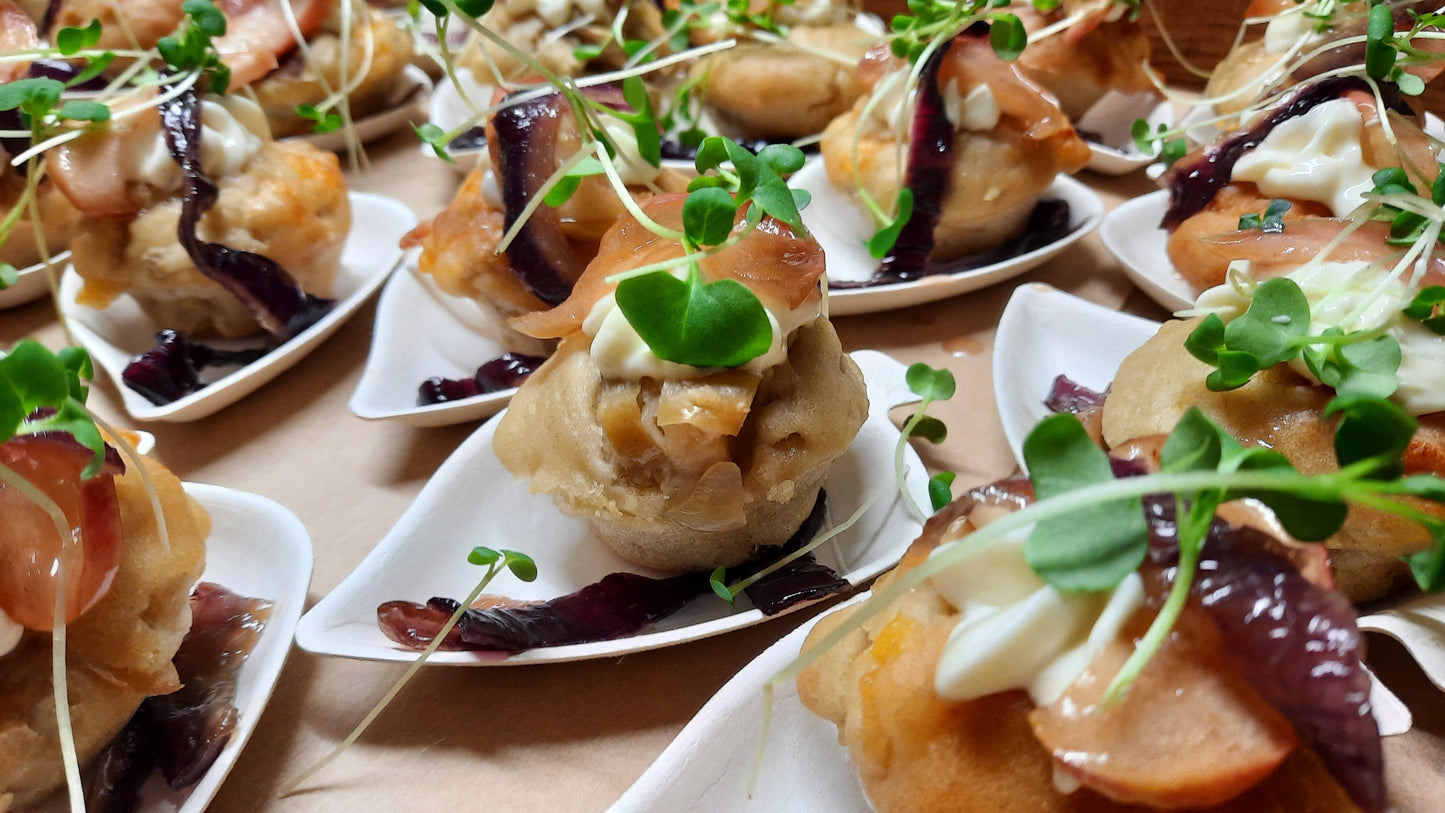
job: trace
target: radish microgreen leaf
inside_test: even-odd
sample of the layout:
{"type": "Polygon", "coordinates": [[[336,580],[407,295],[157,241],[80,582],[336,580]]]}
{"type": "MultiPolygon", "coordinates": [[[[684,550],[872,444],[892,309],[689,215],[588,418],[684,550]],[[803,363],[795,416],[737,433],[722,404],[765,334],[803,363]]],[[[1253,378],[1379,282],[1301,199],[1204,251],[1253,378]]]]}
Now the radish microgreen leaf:
{"type": "Polygon", "coordinates": [[[1378,331],[1346,332],[1338,328],[1329,328],[1316,335],[1309,334],[1311,316],[1309,302],[1296,282],[1284,276],[1260,283],[1245,314],[1226,324],[1218,314],[1208,314],[1185,340],[1185,347],[1195,358],[1217,368],[1206,377],[1206,386],[1213,391],[1226,391],[1243,386],[1259,371],[1300,356],[1320,381],[1343,394],[1359,394],[1383,397],[1392,394],[1398,386],[1397,372],[1401,361],[1398,341],[1378,331]]]}
{"type": "MultiPolygon", "coordinates": [[[[1085,507],[1072,515],[1038,522],[1025,544],[1025,556],[1031,568],[1044,580],[1058,589],[1069,591],[1109,589],[1140,566],[1147,548],[1147,528],[1139,498],[1085,507]]],[[[1107,455],[1095,444],[1076,417],[1068,413],[1051,416],[1038,424],[1025,440],[1023,452],[1039,501],[1085,486],[1113,480],[1113,474],[1107,455]]]]}
{"type": "Polygon", "coordinates": [[[616,289],[616,301],[633,327],[655,355],[664,360],[701,367],[733,367],[742,365],[767,351],[772,342],[772,327],[766,311],[754,293],[738,281],[727,279],[705,282],[699,269],[695,264],[681,281],[663,270],[623,280],[616,289]]]}
{"type": "Polygon", "coordinates": [[[1005,13],[994,18],[989,31],[991,45],[995,53],[1005,61],[1014,61],[1023,53],[1028,41],[1027,33],[1020,19],[1015,14],[1005,13]]]}
{"type": "Polygon", "coordinates": [[[449,144],[448,133],[437,125],[430,123],[419,125],[412,124],[413,130],[420,140],[431,148],[436,156],[450,163],[455,163],[455,159],[451,157],[447,150],[449,144]]]}
{"type": "Polygon", "coordinates": [[[324,111],[311,104],[302,104],[295,107],[294,111],[299,117],[313,122],[312,131],[319,134],[332,132],[340,128],[343,122],[339,113],[332,111],[324,111]]]}
{"type": "Polygon", "coordinates": [[[724,189],[716,186],[705,186],[691,192],[684,202],[682,214],[685,232],[700,246],[715,246],[725,241],[732,231],[736,214],[736,205],[732,195],[724,189]]]}
{"type": "Polygon", "coordinates": [[[875,259],[882,259],[891,252],[902,230],[911,218],[913,210],[913,195],[911,187],[903,186],[900,190],[896,205],[896,214],[892,221],[875,233],[868,243],[869,254],[875,259]]]}
{"type": "Polygon", "coordinates": [[[1270,201],[1263,213],[1251,213],[1241,216],[1238,222],[1238,229],[1242,231],[1257,229],[1266,234],[1277,234],[1285,231],[1284,214],[1293,206],[1289,200],[1275,199],[1270,201]]]}
{"type": "Polygon", "coordinates": [[[1403,311],[1404,315],[1419,322],[1436,334],[1445,335],[1445,314],[1441,307],[1445,302],[1445,286],[1433,285],[1423,288],[1403,311]]]}
{"type": "MultiPolygon", "coordinates": [[[[906,469],[904,465],[904,452],[908,439],[915,436],[923,437],[934,443],[940,443],[946,438],[947,430],[943,422],[925,413],[934,402],[951,399],[956,391],[955,378],[949,370],[938,368],[920,362],[912,365],[905,371],[905,381],[911,392],[921,397],[917,411],[904,422],[895,449],[894,463],[897,485],[911,514],[922,523],[927,517],[913,499],[906,485],[906,469]]],[[[935,512],[940,507],[936,501],[942,496],[945,505],[951,496],[949,488],[954,477],[950,472],[936,487],[933,478],[929,483],[930,502],[935,512]]]]}
{"type": "Polygon", "coordinates": [[[55,34],[55,44],[60,53],[66,56],[72,56],[84,49],[94,47],[99,41],[102,31],[100,19],[93,19],[85,28],[71,27],[63,28],[55,34]]]}
{"type": "Polygon", "coordinates": [[[17,283],[19,272],[17,268],[10,263],[0,262],[0,290],[3,290],[17,283]]]}
{"type": "Polygon", "coordinates": [[[949,471],[942,471],[932,476],[929,481],[928,486],[931,507],[935,513],[947,505],[952,501],[951,487],[956,477],[956,473],[949,471]]]}
{"type": "Polygon", "coordinates": [[[727,575],[727,568],[723,566],[718,566],[710,575],[710,586],[714,593],[731,605],[735,605],[736,595],[726,584],[727,575]]]}

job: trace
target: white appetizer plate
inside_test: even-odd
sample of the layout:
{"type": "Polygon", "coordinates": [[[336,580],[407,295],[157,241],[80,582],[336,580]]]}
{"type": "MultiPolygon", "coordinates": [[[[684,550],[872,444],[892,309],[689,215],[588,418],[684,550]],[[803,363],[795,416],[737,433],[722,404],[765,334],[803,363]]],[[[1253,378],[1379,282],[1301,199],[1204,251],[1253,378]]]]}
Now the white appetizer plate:
{"type": "MultiPolygon", "coordinates": [[[[421,123],[425,120],[428,100],[433,90],[432,80],[420,67],[406,64],[403,68],[403,75],[385,109],[354,122],[353,126],[359,143],[367,143],[390,134],[413,123],[421,123]]],[[[322,150],[340,152],[347,150],[347,137],[344,128],[326,133],[308,133],[289,137],[281,140],[294,140],[306,142],[322,150]]]]}
{"type": "MultiPolygon", "coordinates": [[[[1079,384],[1101,392],[1108,387],[1123,359],[1157,332],[1158,323],[1109,309],[1039,283],[1017,288],[1000,319],[993,357],[995,398],[1006,438],[1021,468],[1025,468],[1021,446],[1029,431],[1050,413],[1044,403],[1056,376],[1063,374],[1079,384]]],[[[1445,691],[1445,595],[1424,595],[1358,619],[1360,629],[1391,635],[1402,643],[1433,682],[1445,691]]],[[[1411,711],[1371,674],[1375,715],[1384,735],[1401,733],[1411,728],[1411,711]]]]}
{"type": "Polygon", "coordinates": [[[1169,194],[1167,190],[1159,190],[1125,202],[1107,215],[1100,226],[1100,237],[1105,245],[1123,265],[1126,275],[1148,296],[1167,309],[1175,311],[1191,308],[1197,298],[1194,289],[1173,267],[1167,253],[1168,232],[1158,226],[1168,206],[1169,194]]]}
{"type": "MultiPolygon", "coordinates": [[[[474,586],[482,571],[466,563],[467,553],[477,545],[520,550],[536,560],[539,577],[529,585],[504,574],[491,587],[492,594],[527,601],[541,601],[572,593],[614,572],[627,571],[662,577],[621,560],[593,537],[586,521],[560,513],[547,495],[532,494],[503,467],[490,448],[498,419],[484,424],[443,463],[408,510],[365,559],[340,585],[306,614],[297,631],[297,644],[310,652],[380,660],[413,661],[417,653],[394,644],[377,628],[376,607],[392,600],[423,602],[434,596],[464,597],[474,586]]],[[[868,384],[870,415],[847,453],[834,463],[825,485],[828,493],[828,526],[843,520],[867,499],[878,500],[853,527],[818,548],[818,560],[855,585],[894,564],[921,529],[907,513],[894,484],[893,453],[899,433],[887,417],[891,406],[917,400],[905,387],[903,365],[878,352],[864,351],[854,354],[868,384]]],[[[510,657],[464,652],[437,652],[428,663],[475,665],[556,662],[615,656],[700,639],[761,622],[766,618],[741,597],[735,609],[709,593],[637,635],[619,640],[536,649],[510,657]]],[[[915,499],[926,506],[926,471],[910,448],[908,485],[915,499]]]]}
{"type": "MultiPolygon", "coordinates": [[[[0,291],[0,310],[25,304],[40,298],[48,291],[49,287],[45,276],[43,263],[37,263],[18,270],[18,277],[16,283],[0,291]]],[[[68,263],[70,253],[68,250],[52,256],[52,263],[57,270],[65,268],[68,263]]]]}
{"type": "Polygon", "coordinates": [[[486,418],[505,407],[517,389],[513,388],[446,403],[417,406],[418,387],[428,378],[470,379],[482,364],[510,350],[540,356],[543,347],[517,347],[520,338],[505,339],[503,329],[489,312],[470,299],[451,296],[437,289],[428,275],[420,274],[410,263],[388,281],[379,298],[372,344],[360,381],[348,404],[354,414],[365,419],[394,419],[417,427],[442,426],[486,418]]]}
{"type": "Polygon", "coordinates": [[[1153,92],[1126,94],[1110,90],[1075,123],[1076,130],[1099,136],[1102,142],[1087,140],[1092,154],[1086,168],[1103,174],[1122,175],[1142,168],[1154,160],[1158,153],[1140,151],[1133,140],[1132,127],[1134,120],[1143,119],[1149,123],[1151,132],[1156,131],[1159,125],[1172,126],[1174,122],[1173,106],[1153,92]]]}
{"type": "MultiPolygon", "coordinates": [[[[186,483],[185,490],[209,512],[212,522],[202,580],[216,583],[239,595],[264,599],[273,605],[259,641],[239,672],[234,701],[239,713],[232,737],[208,771],[189,790],[174,792],[154,778],[144,789],[140,813],[200,813],[214,797],[259,720],[282,669],[304,604],[313,566],[311,539],[301,522],[290,511],[267,498],[216,486],[186,483]]],[[[65,810],[62,793],[45,806],[44,813],[65,810]]]]}
{"type": "Polygon", "coordinates": [[[1022,442],[1038,422],[1051,414],[1045,404],[1055,378],[1062,373],[1080,385],[1102,392],[1109,386],[1122,360],[1158,330],[1157,322],[1122,313],[1076,297],[1039,282],[1016,287],[1000,319],[993,352],[993,380],[996,403],[1007,440],[1022,468],[1022,442]]]}
{"type": "MultiPolygon", "coordinates": [[[[1018,275],[1046,262],[1095,228],[1103,217],[1104,207],[1098,195],[1077,180],[1060,175],[1042,197],[1067,201],[1070,207],[1070,229],[1062,238],[1045,246],[996,263],[955,272],[932,275],[914,281],[882,284],[863,288],[831,289],[828,306],[832,315],[846,315],[884,311],[936,301],[978,289],[1018,275]]],[[[810,191],[813,202],[802,212],[805,224],[824,249],[830,279],[839,281],[871,279],[879,263],[868,253],[865,242],[874,231],[866,214],[831,186],[821,159],[814,158],[789,180],[793,187],[810,191]]]]}
{"type": "MultiPolygon", "coordinates": [[[[179,422],[200,419],[229,406],[287,370],[328,337],[380,287],[403,256],[397,242],[417,221],[409,207],[384,196],[352,192],[350,196],[353,219],[335,286],[336,305],[324,318],[259,360],[219,376],[203,388],[169,404],[155,405],[123,383],[122,373],[132,357],[153,348],[155,334],[166,326],[153,323],[130,297],[122,296],[102,311],[77,304],[75,300],[82,283],[73,269],[67,269],[61,280],[61,309],[76,339],[113,380],[128,412],[136,419],[179,422]]],[[[257,346],[261,339],[254,337],[232,341],[204,340],[210,345],[232,348],[257,346]]]]}
{"type": "MultiPolygon", "coordinates": [[[[771,715],[765,731],[763,687],[773,676],[796,660],[807,634],[818,620],[814,618],[771,646],[724,685],[691,720],[653,764],[610,809],[610,813],[648,813],[652,811],[701,811],[764,813],[868,813],[872,811],[846,749],[838,743],[838,727],[801,706],[794,681],[785,681],[776,688],[771,715]],[[760,747],[764,748],[755,785],[749,791],[760,747]]],[[[846,606],[867,598],[866,593],[841,606],[846,606]]]]}

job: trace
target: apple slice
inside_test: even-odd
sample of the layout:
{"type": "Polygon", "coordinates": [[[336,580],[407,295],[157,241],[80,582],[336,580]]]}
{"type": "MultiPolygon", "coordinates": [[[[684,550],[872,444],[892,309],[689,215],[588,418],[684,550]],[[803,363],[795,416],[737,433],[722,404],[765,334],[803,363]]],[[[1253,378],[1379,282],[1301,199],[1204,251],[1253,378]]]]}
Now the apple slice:
{"type": "MultiPolygon", "coordinates": [[[[1292,726],[1246,683],[1224,649],[1223,640],[1206,615],[1192,607],[1186,610],[1168,639],[1120,701],[1106,705],[1101,702],[1105,690],[1134,649],[1135,635],[1121,636],[1103,650],[1060,699],[1029,714],[1035,734],[1060,769],[1088,787],[1115,800],[1163,809],[1206,807],[1230,800],[1267,778],[1298,744],[1292,726]]],[[[1153,613],[1141,612],[1131,622],[1128,630],[1141,635],[1153,613]]]]}

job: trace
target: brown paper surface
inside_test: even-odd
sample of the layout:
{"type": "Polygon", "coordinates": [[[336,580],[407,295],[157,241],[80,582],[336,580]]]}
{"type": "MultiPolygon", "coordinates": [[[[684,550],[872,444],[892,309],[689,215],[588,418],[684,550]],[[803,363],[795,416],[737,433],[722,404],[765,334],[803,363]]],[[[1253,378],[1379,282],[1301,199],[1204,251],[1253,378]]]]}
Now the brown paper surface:
{"type": "MultiPolygon", "coordinates": [[[[816,612],[808,611],[716,638],[619,658],[557,665],[424,669],[357,745],[293,796],[276,798],[290,777],[328,753],[371,708],[405,667],[292,652],[266,713],[210,809],[214,811],[603,810],[617,799],[721,685],[762,650],[816,612]]],[[[223,485],[273,498],[297,514],[312,534],[317,559],[307,608],[337,585],[386,533],[439,464],[477,425],[424,429],[358,419],[346,408],[369,347],[374,306],[367,306],[321,347],[263,389],[214,416],[191,423],[143,425],[157,436],[157,455],[185,480],[223,485]]],[[[1084,297],[1157,319],[1167,315],[1135,289],[1094,234],[1051,262],[1021,278],[942,302],[898,311],[834,320],[847,349],[878,348],[905,363],[924,361],[953,370],[959,383],[959,396],[936,409],[951,431],[945,445],[920,450],[930,468],[955,470],[959,487],[991,481],[1015,470],[993,406],[991,356],[995,324],[1015,284],[1041,281],[1084,297]]],[[[1398,646],[1375,639],[1374,666],[1415,712],[1416,731],[1386,741],[1390,785],[1399,810],[1436,811],[1445,795],[1445,702],[1398,646]]],[[[458,181],[441,163],[420,156],[414,137],[405,132],[372,146],[370,174],[350,174],[354,188],[398,197],[425,219],[445,206],[458,181]]],[[[0,347],[34,335],[54,348],[64,342],[50,305],[45,301],[0,313],[0,347]]],[[[1102,192],[1111,206],[1154,187],[1141,176],[1118,179],[1084,173],[1082,179],[1102,192]]],[[[132,426],[107,379],[95,384],[92,404],[121,426],[132,426]]]]}

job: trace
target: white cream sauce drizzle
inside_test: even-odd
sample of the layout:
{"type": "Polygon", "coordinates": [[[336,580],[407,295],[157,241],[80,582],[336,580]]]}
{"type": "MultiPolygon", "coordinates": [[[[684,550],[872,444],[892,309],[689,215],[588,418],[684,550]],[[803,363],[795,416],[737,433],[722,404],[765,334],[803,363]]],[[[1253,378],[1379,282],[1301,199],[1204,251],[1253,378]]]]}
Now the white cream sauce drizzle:
{"type": "Polygon", "coordinates": [[[1316,106],[1305,114],[1278,124],[1257,147],[1238,159],[1233,171],[1232,180],[1255,182],[1264,196],[1319,202],[1330,207],[1336,216],[1345,216],[1363,202],[1363,197],[1373,186],[1371,177],[1376,169],[1365,162],[1361,143],[1363,128],[1358,108],[1348,99],[1335,99],[1316,106]]]}
{"type": "MultiPolygon", "coordinates": [[[[260,106],[241,96],[212,97],[203,99],[201,112],[202,126],[201,159],[204,170],[214,178],[238,174],[269,138],[269,127],[260,106]]],[[[128,157],[126,176],[162,190],[177,188],[181,182],[181,170],[171,155],[164,133],[158,131],[154,138],[142,140],[128,157]]]]}
{"type": "Polygon", "coordinates": [[[1094,658],[1119,632],[1123,624],[1143,602],[1143,584],[1137,573],[1131,574],[1112,591],[1097,593],[1064,593],[1043,582],[1028,565],[1023,550],[1030,529],[1024,529],[952,568],[932,577],[933,584],[963,615],[946,644],[935,677],[935,693],[948,700],[968,700],[1011,689],[1026,689],[1037,706],[1058,699],[1094,658]]]}

